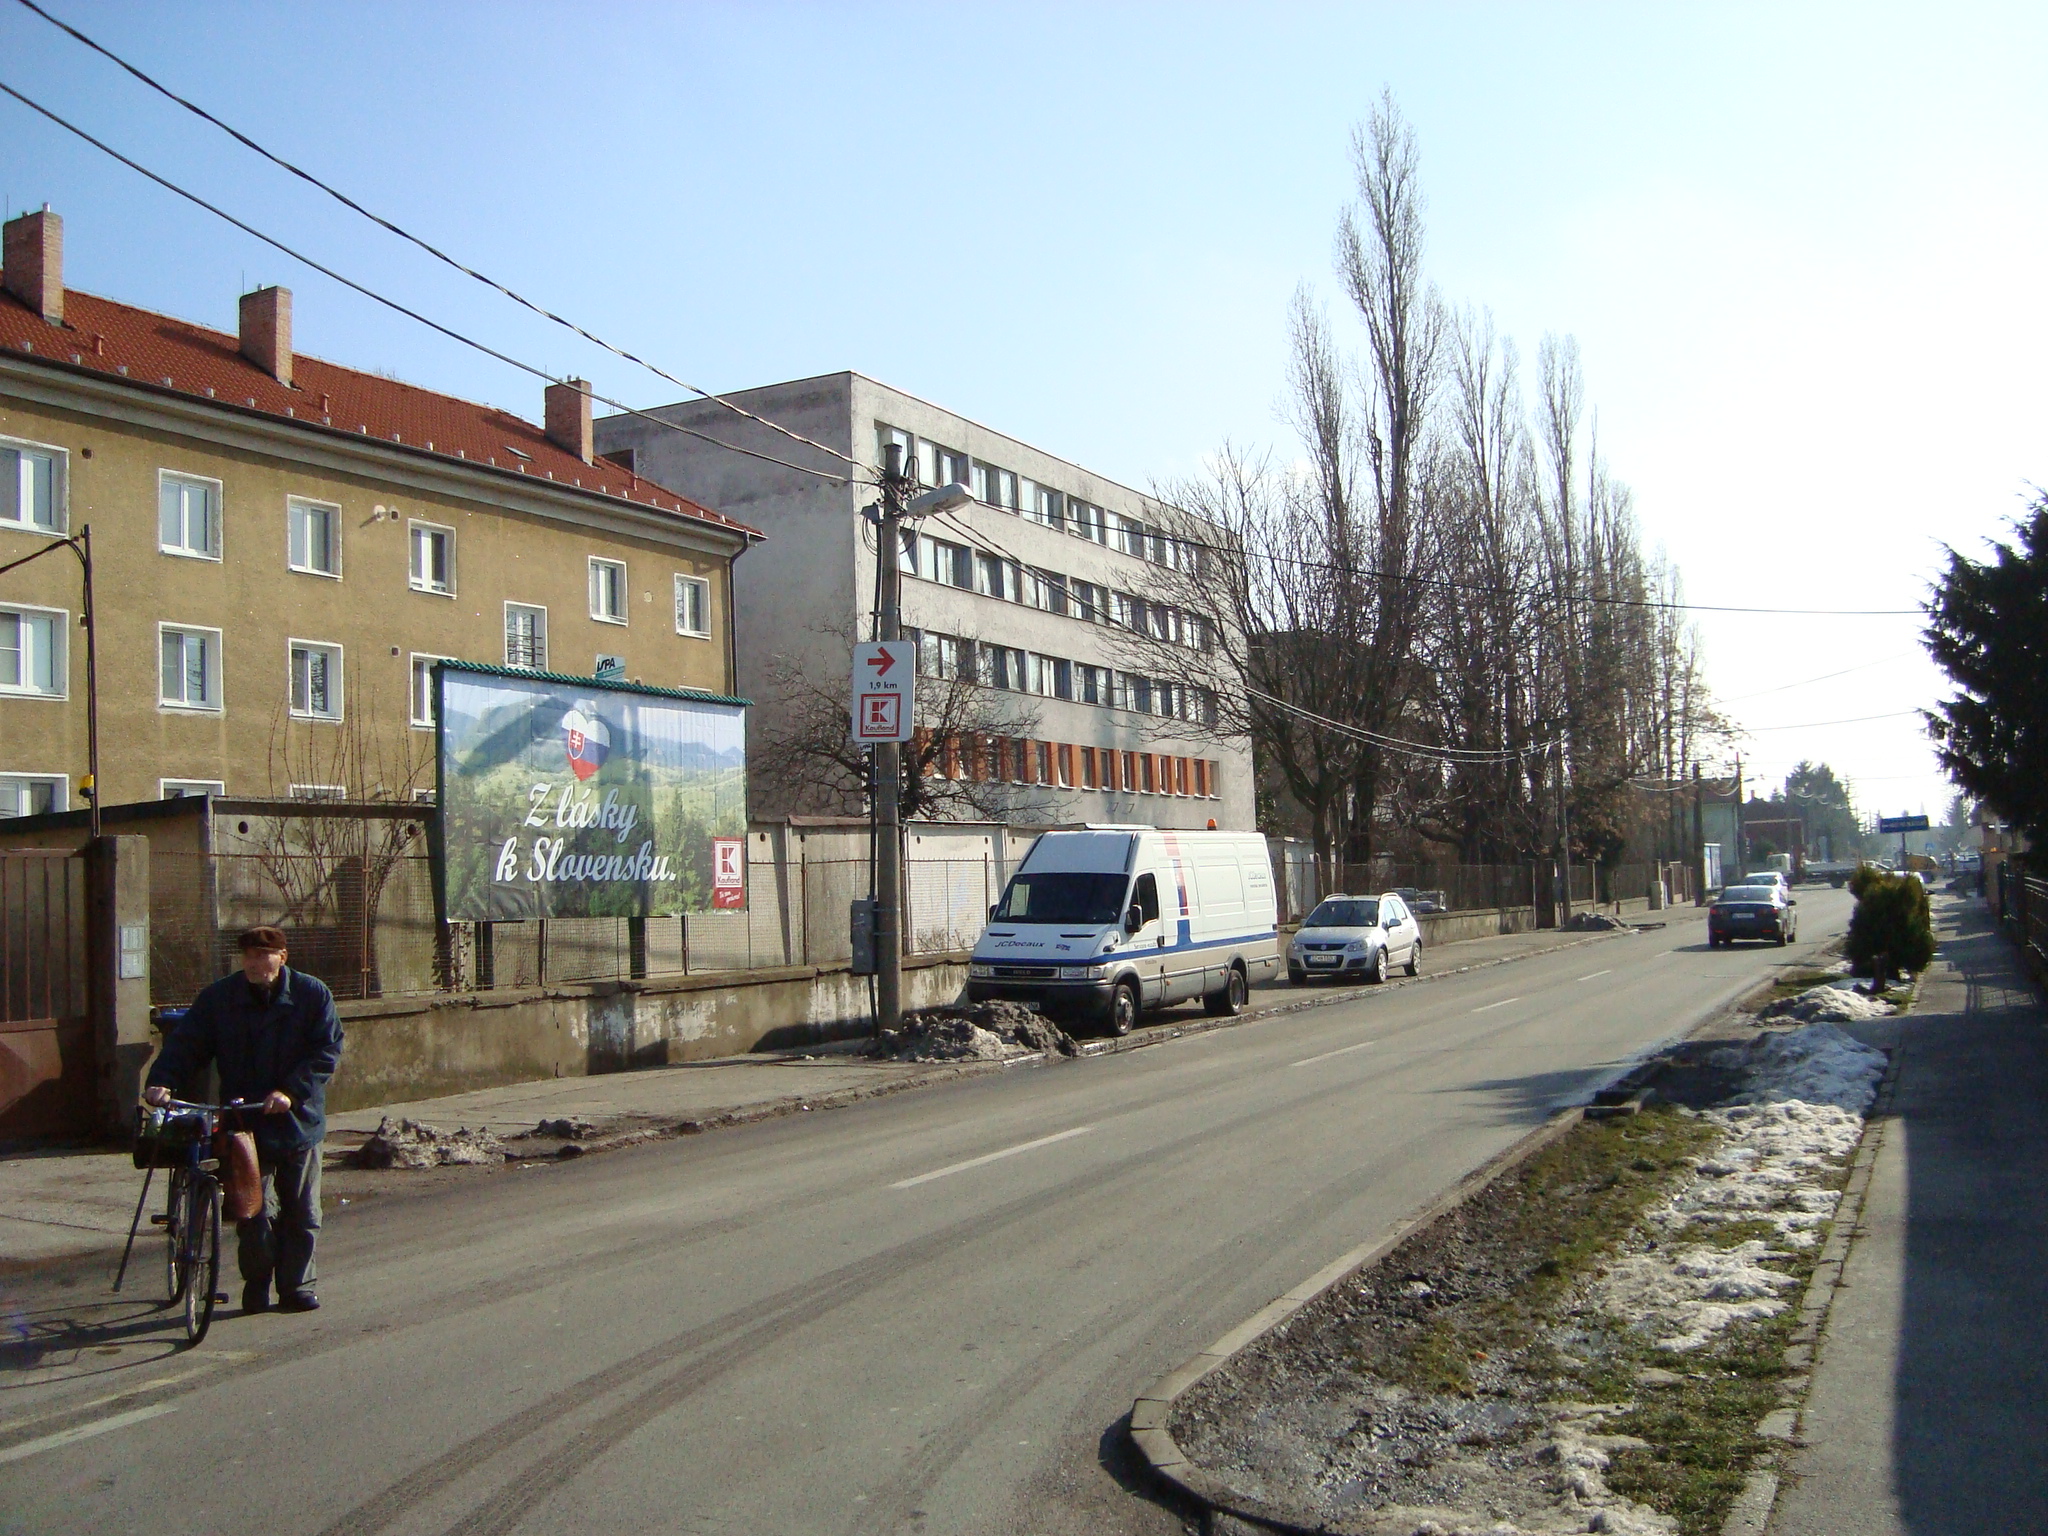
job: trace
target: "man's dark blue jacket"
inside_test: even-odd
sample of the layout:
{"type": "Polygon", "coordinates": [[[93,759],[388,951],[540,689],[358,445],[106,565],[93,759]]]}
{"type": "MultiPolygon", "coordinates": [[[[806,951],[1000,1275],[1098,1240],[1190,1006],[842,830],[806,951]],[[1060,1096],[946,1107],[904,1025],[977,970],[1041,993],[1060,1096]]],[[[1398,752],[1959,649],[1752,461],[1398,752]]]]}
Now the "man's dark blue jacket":
{"type": "Polygon", "coordinates": [[[148,1075],[148,1085],[176,1090],[210,1063],[217,1064],[223,1100],[260,1100],[275,1089],[292,1099],[290,1114],[258,1116],[251,1125],[260,1144],[274,1151],[293,1151],[320,1144],[325,1135],[324,1086],[338,1066],[344,1040],[330,990],[318,979],[286,967],[266,1002],[239,972],[211,984],[199,994],[183,1020],[174,1027],[148,1075]]]}

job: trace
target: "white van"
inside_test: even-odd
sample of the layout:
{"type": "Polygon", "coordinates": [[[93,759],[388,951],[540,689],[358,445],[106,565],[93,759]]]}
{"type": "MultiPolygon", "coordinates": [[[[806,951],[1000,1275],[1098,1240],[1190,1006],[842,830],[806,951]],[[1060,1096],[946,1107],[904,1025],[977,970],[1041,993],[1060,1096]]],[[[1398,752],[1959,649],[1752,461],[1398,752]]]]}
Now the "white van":
{"type": "Polygon", "coordinates": [[[1212,1014],[1234,1015],[1244,1007],[1250,983],[1273,976],[1280,965],[1275,894],[1266,839],[1259,833],[1159,830],[1146,827],[1097,827],[1043,833],[1017,869],[972,953],[967,991],[971,1001],[1010,1000],[1038,1007],[1051,1015],[1099,1022],[1118,1035],[1128,1033],[1144,1009],[1201,997],[1212,1014]]]}

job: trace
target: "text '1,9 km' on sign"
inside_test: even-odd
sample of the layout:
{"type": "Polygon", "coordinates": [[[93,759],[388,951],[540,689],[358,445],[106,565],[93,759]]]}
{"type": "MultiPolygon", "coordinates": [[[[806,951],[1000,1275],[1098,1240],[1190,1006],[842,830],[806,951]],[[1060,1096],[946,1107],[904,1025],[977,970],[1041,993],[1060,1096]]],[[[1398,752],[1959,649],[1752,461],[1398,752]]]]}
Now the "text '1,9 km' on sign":
{"type": "Polygon", "coordinates": [[[916,646],[910,641],[861,642],[854,646],[851,709],[853,738],[860,743],[910,742],[914,733],[914,683],[916,667],[916,646]]]}
{"type": "Polygon", "coordinates": [[[449,920],[510,921],[557,917],[668,916],[746,906],[745,701],[462,663],[437,664],[439,796],[442,818],[442,892],[449,920]]]}

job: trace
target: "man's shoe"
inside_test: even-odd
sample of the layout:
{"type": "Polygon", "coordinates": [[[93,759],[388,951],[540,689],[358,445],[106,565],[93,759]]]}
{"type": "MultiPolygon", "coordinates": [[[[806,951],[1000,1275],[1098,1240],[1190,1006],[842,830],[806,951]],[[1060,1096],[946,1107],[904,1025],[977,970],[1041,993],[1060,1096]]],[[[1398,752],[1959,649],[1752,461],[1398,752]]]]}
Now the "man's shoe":
{"type": "Polygon", "coordinates": [[[305,1290],[280,1293],[277,1305],[279,1310],[287,1312],[311,1312],[319,1309],[321,1303],[313,1292],[305,1290]]]}
{"type": "Polygon", "coordinates": [[[264,1312],[271,1309],[270,1288],[268,1281],[258,1284],[245,1284],[242,1293],[241,1309],[244,1314],[252,1314],[264,1312]]]}

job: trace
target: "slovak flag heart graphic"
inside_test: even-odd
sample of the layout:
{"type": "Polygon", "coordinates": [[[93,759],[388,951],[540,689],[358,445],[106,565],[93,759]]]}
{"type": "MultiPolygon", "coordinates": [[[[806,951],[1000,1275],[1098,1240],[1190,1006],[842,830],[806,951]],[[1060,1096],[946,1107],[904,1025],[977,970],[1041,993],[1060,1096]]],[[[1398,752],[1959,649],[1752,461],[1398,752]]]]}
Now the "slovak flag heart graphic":
{"type": "Polygon", "coordinates": [[[593,714],[587,715],[579,710],[572,710],[564,716],[562,724],[565,738],[568,765],[579,781],[588,780],[603,764],[609,752],[609,731],[604,722],[593,714]]]}

